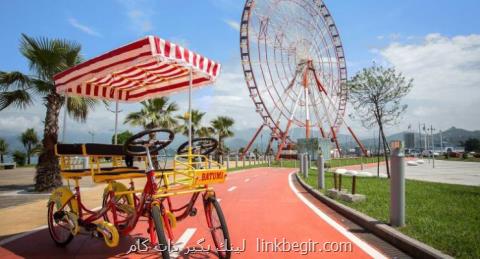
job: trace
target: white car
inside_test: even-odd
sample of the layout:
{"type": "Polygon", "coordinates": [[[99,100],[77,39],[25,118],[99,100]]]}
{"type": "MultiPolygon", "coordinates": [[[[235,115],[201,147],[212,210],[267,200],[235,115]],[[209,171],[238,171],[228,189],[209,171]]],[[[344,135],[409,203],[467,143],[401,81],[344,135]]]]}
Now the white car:
{"type": "Polygon", "coordinates": [[[431,151],[429,150],[426,150],[422,151],[421,155],[424,156],[430,156],[431,155],[431,151]]]}
{"type": "Polygon", "coordinates": [[[432,152],[433,151],[431,150],[424,150],[421,154],[423,155],[421,156],[428,157],[432,156],[432,153],[433,153],[434,156],[438,156],[441,155],[437,152],[432,152]]]}

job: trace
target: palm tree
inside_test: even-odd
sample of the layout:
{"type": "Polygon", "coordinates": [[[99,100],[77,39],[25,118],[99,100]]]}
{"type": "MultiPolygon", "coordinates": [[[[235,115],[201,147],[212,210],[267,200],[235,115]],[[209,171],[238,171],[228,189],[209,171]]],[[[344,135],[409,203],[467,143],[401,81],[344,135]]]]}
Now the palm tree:
{"type": "Polygon", "coordinates": [[[233,126],[234,122],[232,118],[224,116],[218,116],[217,118],[211,121],[212,128],[214,129],[216,135],[218,135],[219,149],[220,152],[223,153],[223,142],[224,138],[230,137],[234,137],[234,133],[231,128],[233,126]]]}
{"type": "Polygon", "coordinates": [[[204,138],[210,138],[215,132],[213,128],[211,127],[200,127],[197,131],[198,138],[199,137],[204,138]]]}
{"type": "MultiPolygon", "coordinates": [[[[191,113],[192,129],[192,137],[195,137],[195,134],[197,134],[197,129],[198,131],[201,127],[201,121],[205,113],[198,110],[192,109],[191,113]]],[[[186,113],[182,116],[183,115],[178,115],[176,118],[182,121],[182,123],[178,128],[177,126],[177,131],[182,133],[183,135],[188,136],[189,120],[188,113],[186,113]]]]}
{"type": "Polygon", "coordinates": [[[0,111],[11,106],[18,108],[25,108],[33,104],[34,100],[41,100],[46,108],[43,137],[42,144],[43,148],[39,157],[35,179],[35,189],[38,191],[44,191],[62,185],[59,169],[58,160],[54,152],[54,147],[57,142],[59,125],[58,124],[60,109],[66,104],[66,108],[69,114],[75,119],[82,122],[86,120],[88,112],[96,103],[93,99],[77,97],[70,97],[66,103],[65,97],[57,93],[54,84],[53,75],[73,66],[81,62],[80,52],[81,48],[79,44],[65,40],[58,39],[36,38],[32,38],[22,33],[20,48],[20,52],[29,61],[30,72],[34,75],[27,75],[18,71],[6,72],[0,71],[0,111]]]}
{"type": "Polygon", "coordinates": [[[20,139],[26,150],[27,160],[27,165],[31,164],[31,156],[36,146],[39,142],[37,134],[33,128],[28,128],[26,131],[21,134],[20,139]]]}
{"type": "Polygon", "coordinates": [[[178,105],[174,102],[169,102],[169,97],[162,97],[140,102],[142,106],[141,111],[129,113],[126,118],[124,123],[128,123],[134,126],[141,126],[145,129],[150,129],[159,127],[173,130],[178,126],[177,120],[173,117],[173,113],[178,110],[178,105]]]}
{"type": "Polygon", "coordinates": [[[0,163],[4,163],[4,154],[5,156],[8,152],[8,143],[2,138],[0,138],[0,163]]]}

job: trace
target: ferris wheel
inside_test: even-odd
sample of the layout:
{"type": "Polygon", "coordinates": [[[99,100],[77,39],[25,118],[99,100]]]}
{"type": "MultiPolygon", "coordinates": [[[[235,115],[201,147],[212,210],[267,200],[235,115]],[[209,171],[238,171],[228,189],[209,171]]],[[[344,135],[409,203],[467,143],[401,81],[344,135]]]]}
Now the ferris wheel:
{"type": "MultiPolygon", "coordinates": [[[[263,122],[244,151],[247,152],[257,136],[266,125],[273,132],[266,150],[270,150],[271,143],[276,140],[278,144],[277,160],[283,148],[292,141],[289,132],[295,127],[302,128],[305,132],[305,138],[310,138],[314,132],[323,138],[330,138],[340,150],[336,135],[342,124],[347,103],[347,72],[344,51],[338,30],[330,13],[322,0],[247,0],[241,20],[240,37],[240,51],[245,80],[257,113],[261,116],[263,122]]],[[[353,136],[353,131],[348,127],[353,136]]]]}

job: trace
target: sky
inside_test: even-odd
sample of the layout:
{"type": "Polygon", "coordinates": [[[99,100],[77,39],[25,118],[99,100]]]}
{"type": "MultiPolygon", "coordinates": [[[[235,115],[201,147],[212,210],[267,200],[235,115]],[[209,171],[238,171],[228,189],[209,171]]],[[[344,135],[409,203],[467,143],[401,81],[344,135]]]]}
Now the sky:
{"type": "MultiPolygon", "coordinates": [[[[405,76],[414,80],[414,87],[404,101],[409,106],[400,124],[387,128],[387,132],[394,133],[405,130],[411,125],[416,128],[419,122],[444,130],[452,126],[471,130],[480,128],[480,119],[478,105],[480,98],[480,20],[478,16],[480,0],[421,0],[389,1],[325,0],[339,30],[346,55],[349,77],[374,63],[394,67],[405,76]]],[[[217,61],[223,65],[221,75],[214,86],[194,91],[194,108],[207,112],[205,123],[220,115],[227,115],[236,119],[235,130],[242,130],[259,127],[260,119],[249,96],[241,68],[239,53],[239,22],[245,2],[241,0],[179,0],[175,1],[157,0],[143,0],[67,1],[53,0],[45,1],[3,1],[0,23],[4,24],[0,44],[0,71],[21,71],[29,74],[28,63],[18,50],[21,32],[33,37],[63,38],[78,42],[82,45],[82,54],[85,60],[147,35],[156,35],[177,43],[217,61]]],[[[0,136],[17,133],[33,126],[38,132],[42,132],[45,110],[40,100],[24,111],[8,108],[0,112],[0,136]]],[[[86,123],[82,124],[67,119],[67,137],[85,141],[89,138],[88,131],[105,136],[113,134],[114,115],[99,105],[90,115],[86,123]]],[[[121,105],[120,121],[122,122],[128,112],[139,110],[138,104],[121,105]]],[[[349,122],[362,137],[371,136],[371,131],[361,127],[358,121],[349,122]]],[[[186,108],[186,93],[171,98],[179,104],[183,113],[186,108]]],[[[136,132],[131,126],[120,124],[120,130],[129,129],[136,132]]]]}

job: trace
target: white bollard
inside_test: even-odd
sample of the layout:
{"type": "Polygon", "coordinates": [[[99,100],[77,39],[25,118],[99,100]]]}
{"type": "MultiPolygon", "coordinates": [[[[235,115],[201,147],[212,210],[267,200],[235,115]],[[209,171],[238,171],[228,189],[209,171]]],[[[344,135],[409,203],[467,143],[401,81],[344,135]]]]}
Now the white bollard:
{"type": "Polygon", "coordinates": [[[405,159],[403,151],[401,148],[397,148],[392,150],[391,161],[391,182],[390,186],[391,190],[390,222],[392,226],[396,227],[400,227],[405,225],[405,163],[405,159]]]}
{"type": "Polygon", "coordinates": [[[318,158],[317,159],[317,168],[318,172],[317,179],[317,183],[318,189],[324,189],[325,187],[325,177],[324,166],[324,162],[322,154],[319,154],[318,158]]]}
{"type": "Polygon", "coordinates": [[[303,161],[304,173],[304,177],[307,178],[308,178],[309,168],[309,157],[308,153],[305,153],[303,156],[303,161]]]}

